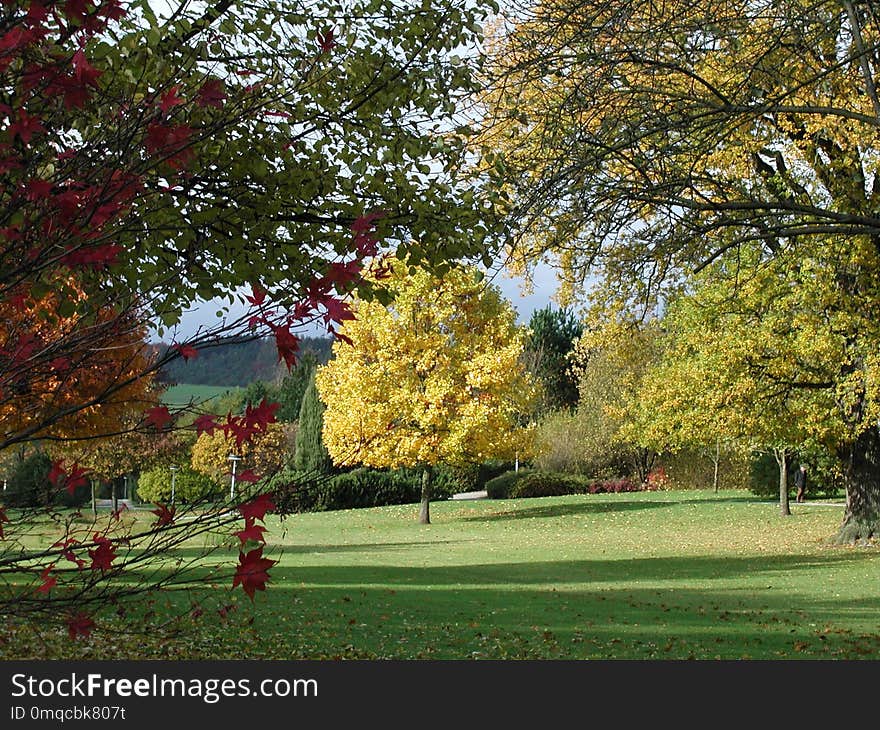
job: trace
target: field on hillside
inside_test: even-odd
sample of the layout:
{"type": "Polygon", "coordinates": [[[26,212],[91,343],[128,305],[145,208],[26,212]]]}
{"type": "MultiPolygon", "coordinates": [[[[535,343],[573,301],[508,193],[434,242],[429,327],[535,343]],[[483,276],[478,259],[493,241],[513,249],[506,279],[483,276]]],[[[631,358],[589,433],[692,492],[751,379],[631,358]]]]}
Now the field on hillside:
{"type": "Polygon", "coordinates": [[[268,551],[281,562],[272,568],[270,587],[252,602],[238,590],[230,595],[231,578],[216,579],[216,589],[179,592],[150,606],[141,634],[133,638],[105,630],[73,645],[64,638],[44,635],[36,642],[28,628],[7,629],[0,656],[235,658],[542,658],[587,659],[880,658],[880,553],[876,546],[832,547],[826,544],[842,517],[842,506],[816,502],[792,506],[793,516],[781,519],[777,506],[742,492],[690,492],[635,493],[501,501],[445,502],[432,505],[432,526],[417,525],[415,505],[272,518],[268,551]],[[195,620],[189,615],[196,600],[204,613],[195,620]],[[175,612],[185,617],[179,622],[168,621],[175,612]]]}
{"type": "Polygon", "coordinates": [[[185,384],[178,384],[169,387],[162,395],[162,402],[170,406],[178,406],[185,405],[191,402],[199,404],[230,392],[241,390],[237,387],[185,384]]]}

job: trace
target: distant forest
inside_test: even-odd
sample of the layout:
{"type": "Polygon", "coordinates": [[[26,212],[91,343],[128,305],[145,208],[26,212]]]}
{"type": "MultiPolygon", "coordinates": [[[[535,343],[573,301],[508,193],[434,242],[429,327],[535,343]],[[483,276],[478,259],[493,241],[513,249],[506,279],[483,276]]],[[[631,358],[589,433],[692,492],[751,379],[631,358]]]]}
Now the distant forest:
{"type": "MultiPolygon", "coordinates": [[[[259,339],[244,343],[221,343],[216,346],[200,348],[196,357],[186,361],[178,357],[159,372],[159,381],[169,384],[185,383],[189,384],[222,386],[239,386],[244,387],[257,380],[272,383],[287,374],[286,366],[279,362],[274,339],[259,339]]],[[[329,360],[332,343],[332,339],[317,337],[303,337],[300,342],[300,358],[310,352],[318,363],[324,364],[329,360]]],[[[158,346],[164,352],[169,346],[164,343],[158,346]]]]}

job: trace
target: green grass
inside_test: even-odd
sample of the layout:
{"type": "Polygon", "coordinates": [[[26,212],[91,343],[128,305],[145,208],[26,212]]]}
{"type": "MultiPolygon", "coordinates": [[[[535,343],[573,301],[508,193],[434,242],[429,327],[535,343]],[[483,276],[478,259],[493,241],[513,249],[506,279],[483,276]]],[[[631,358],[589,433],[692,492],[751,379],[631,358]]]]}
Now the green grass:
{"type": "MultiPolygon", "coordinates": [[[[225,621],[209,609],[198,621],[184,620],[182,632],[166,640],[106,643],[97,633],[71,650],[69,642],[50,642],[48,650],[26,641],[27,650],[43,657],[73,651],[109,656],[171,655],[180,658],[317,658],[342,657],[435,658],[625,658],[629,659],[738,658],[880,658],[880,552],[874,547],[832,547],[826,543],[842,517],[842,507],[813,502],[792,506],[794,516],[780,518],[777,506],[742,492],[659,492],[501,501],[445,502],[432,505],[432,526],[417,525],[415,506],[298,515],[271,522],[269,549],[281,561],[272,570],[270,588],[252,604],[239,590],[225,621]]],[[[173,608],[188,608],[192,594],[178,594],[157,610],[163,622],[173,608]]],[[[217,600],[229,605],[228,582],[216,587],[217,600]]]]}
{"type": "Polygon", "coordinates": [[[189,384],[179,384],[169,387],[162,396],[162,400],[166,405],[173,406],[178,406],[187,404],[191,401],[197,404],[202,403],[222,395],[240,390],[238,387],[201,385],[189,384]]]}

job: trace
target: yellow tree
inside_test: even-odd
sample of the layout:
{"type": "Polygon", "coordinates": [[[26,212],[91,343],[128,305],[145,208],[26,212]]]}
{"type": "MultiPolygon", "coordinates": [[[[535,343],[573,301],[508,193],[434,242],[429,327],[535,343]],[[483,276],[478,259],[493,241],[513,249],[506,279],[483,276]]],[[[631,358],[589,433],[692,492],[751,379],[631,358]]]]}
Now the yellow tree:
{"type": "Polygon", "coordinates": [[[191,465],[194,470],[206,475],[219,482],[229,475],[233,467],[229,456],[237,456],[240,460],[236,462],[236,475],[242,482],[253,481],[269,476],[283,467],[291,456],[291,435],[287,424],[271,423],[263,430],[257,431],[250,440],[238,444],[234,436],[226,434],[219,429],[211,433],[201,433],[192,448],[191,465]]]}
{"type": "Polygon", "coordinates": [[[473,268],[453,267],[441,278],[398,261],[392,263],[387,284],[393,300],[387,307],[377,301],[355,300],[356,319],[346,323],[341,339],[334,344],[334,359],[317,372],[316,385],[325,406],[323,434],[325,446],[336,464],[394,468],[405,466],[422,468],[422,495],[419,522],[430,523],[429,512],[432,468],[439,464],[479,463],[488,459],[512,457],[526,448],[532,431],[521,423],[533,400],[536,388],[522,361],[526,333],[515,324],[516,312],[495,287],[487,284],[473,268]]]}
{"type": "Polygon", "coordinates": [[[783,259],[789,285],[804,286],[814,299],[800,304],[827,323],[840,355],[835,370],[822,369],[826,387],[834,396],[845,435],[836,449],[844,465],[848,501],[841,535],[867,539],[880,531],[880,438],[873,400],[878,344],[874,314],[880,305],[880,176],[879,16],[875,4],[848,0],[675,0],[663,3],[593,0],[534,0],[501,30],[493,59],[482,145],[485,169],[511,203],[510,221],[526,263],[556,257],[575,284],[600,273],[624,299],[640,299],[724,259],[735,297],[738,259],[758,254],[764,266],[783,259]],[[824,269],[822,285],[799,276],[819,260],[824,269]]]}

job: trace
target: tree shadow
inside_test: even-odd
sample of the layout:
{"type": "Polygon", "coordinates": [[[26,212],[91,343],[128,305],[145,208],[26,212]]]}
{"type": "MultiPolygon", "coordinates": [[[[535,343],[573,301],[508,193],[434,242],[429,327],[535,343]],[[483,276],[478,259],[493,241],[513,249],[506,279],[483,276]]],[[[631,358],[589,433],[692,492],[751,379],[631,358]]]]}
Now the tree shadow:
{"type": "Polygon", "coordinates": [[[624,502],[605,501],[544,505],[512,509],[492,514],[483,514],[457,518],[465,522],[487,522],[526,519],[559,517],[631,511],[669,507],[681,502],[645,501],[628,501],[624,502]]]}

